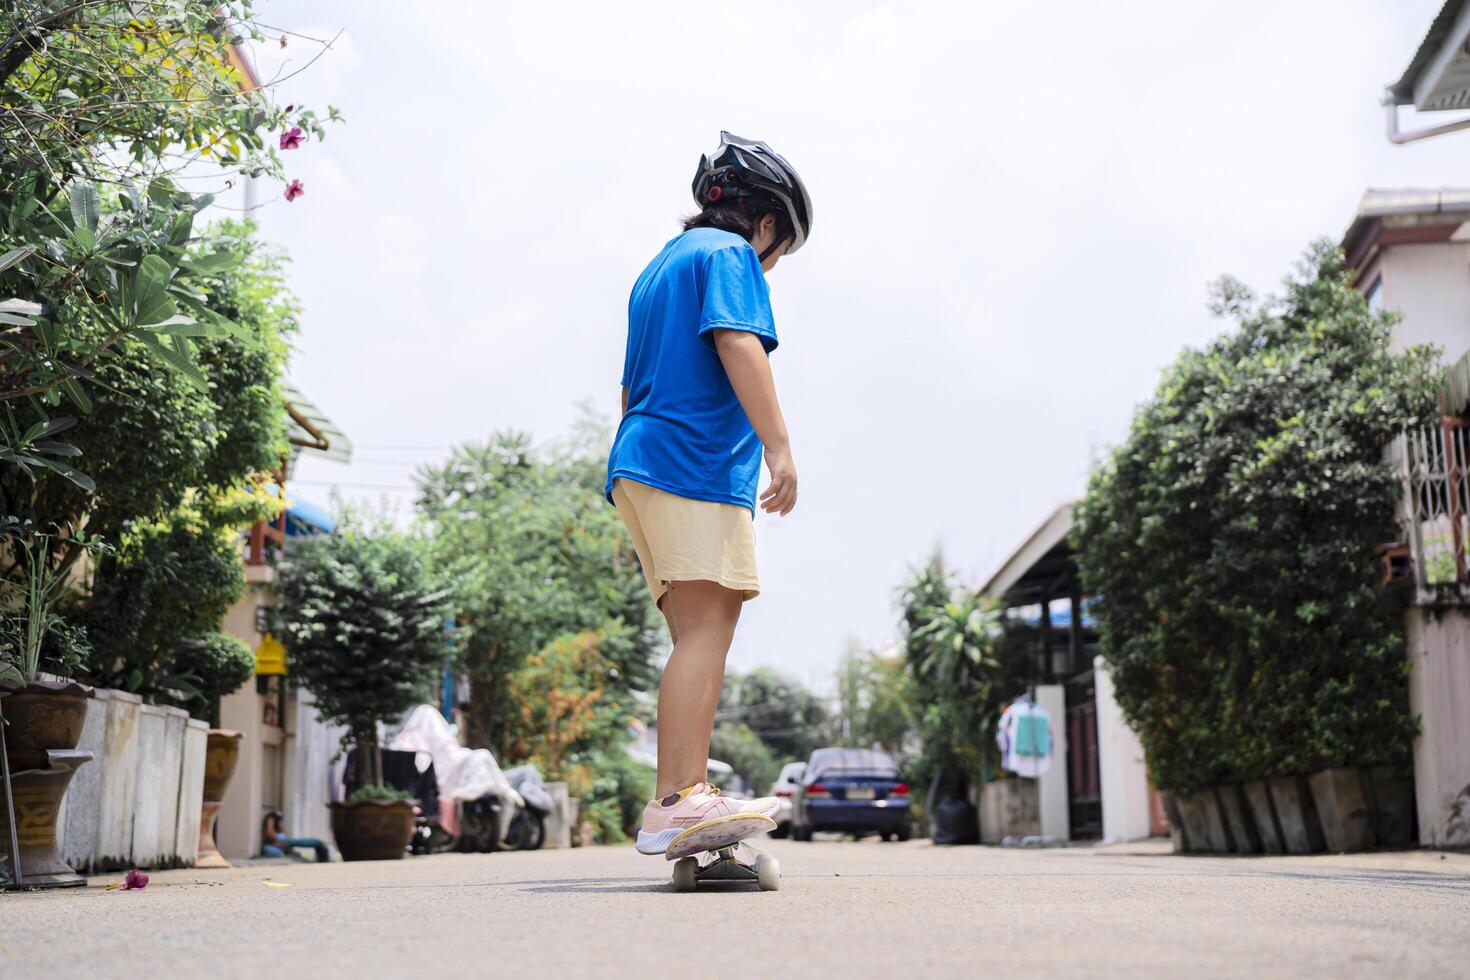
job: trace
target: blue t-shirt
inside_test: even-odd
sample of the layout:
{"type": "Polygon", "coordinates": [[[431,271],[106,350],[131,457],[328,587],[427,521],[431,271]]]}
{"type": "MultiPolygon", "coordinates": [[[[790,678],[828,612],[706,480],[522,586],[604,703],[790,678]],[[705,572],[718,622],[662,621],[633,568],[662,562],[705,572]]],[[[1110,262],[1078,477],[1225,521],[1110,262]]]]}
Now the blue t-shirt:
{"type": "Polygon", "coordinates": [[[768,354],[778,346],[767,283],[755,251],[742,237],[726,231],[701,227],[684,233],[669,242],[635,282],[629,302],[629,329],[622,383],[628,390],[628,404],[609,457],[607,493],[619,476],[688,498],[740,505],[754,512],[762,453],[761,444],[735,394],[713,343],[715,329],[746,330],[759,336],[768,354]]]}

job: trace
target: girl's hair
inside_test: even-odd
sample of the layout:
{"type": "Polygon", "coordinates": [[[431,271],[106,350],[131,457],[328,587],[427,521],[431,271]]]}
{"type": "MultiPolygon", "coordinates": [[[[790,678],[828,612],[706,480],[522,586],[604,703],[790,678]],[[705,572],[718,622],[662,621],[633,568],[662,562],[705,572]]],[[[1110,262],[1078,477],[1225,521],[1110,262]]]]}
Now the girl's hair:
{"type": "Polygon", "coordinates": [[[759,221],[766,215],[773,215],[776,220],[776,244],[794,235],[788,212],[779,202],[765,194],[758,193],[709,204],[699,212],[684,219],[683,230],[706,227],[721,229],[741,236],[748,242],[753,241],[759,221]]]}

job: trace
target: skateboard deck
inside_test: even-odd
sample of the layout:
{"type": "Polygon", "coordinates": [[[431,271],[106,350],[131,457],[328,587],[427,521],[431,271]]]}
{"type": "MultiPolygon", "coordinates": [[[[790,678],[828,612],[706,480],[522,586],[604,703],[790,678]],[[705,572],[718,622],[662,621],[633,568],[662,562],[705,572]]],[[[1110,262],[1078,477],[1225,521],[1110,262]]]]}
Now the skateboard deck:
{"type": "Polygon", "coordinates": [[[732,846],[745,839],[775,829],[775,821],[764,814],[741,812],[714,818],[703,822],[680,833],[670,842],[666,851],[666,859],[671,861],[701,853],[715,851],[732,846]]]}

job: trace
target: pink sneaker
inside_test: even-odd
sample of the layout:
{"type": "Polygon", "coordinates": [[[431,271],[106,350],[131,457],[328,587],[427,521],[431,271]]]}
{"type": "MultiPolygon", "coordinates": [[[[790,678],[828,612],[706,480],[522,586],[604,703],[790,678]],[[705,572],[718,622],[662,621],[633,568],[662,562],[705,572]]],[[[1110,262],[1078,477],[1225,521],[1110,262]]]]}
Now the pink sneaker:
{"type": "Polygon", "coordinates": [[[748,801],[735,800],[721,796],[718,789],[706,783],[699,783],[662,799],[650,801],[645,808],[642,825],[637,835],[636,848],[641,853],[652,855],[665,854],[671,858],[727,845],[774,828],[775,824],[771,817],[777,806],[776,798],[748,801]],[[672,853],[670,845],[680,837],[679,855],[672,853]]]}

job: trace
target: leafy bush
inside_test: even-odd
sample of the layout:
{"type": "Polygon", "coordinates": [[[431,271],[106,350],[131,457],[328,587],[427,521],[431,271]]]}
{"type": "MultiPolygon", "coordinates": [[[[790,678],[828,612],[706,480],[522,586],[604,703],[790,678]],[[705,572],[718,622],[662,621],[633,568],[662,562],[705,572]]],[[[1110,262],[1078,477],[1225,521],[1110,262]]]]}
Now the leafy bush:
{"type": "Polygon", "coordinates": [[[218,632],[209,632],[180,642],[174,657],[174,669],[180,675],[189,679],[198,693],[187,704],[191,714],[218,725],[218,699],[237,690],[253,676],[255,669],[255,654],[244,641],[232,635],[218,632]]]}
{"type": "Polygon", "coordinates": [[[1187,351],[1167,370],[1153,399],[1137,412],[1128,439],[1094,475],[1077,515],[1076,546],[1085,586],[1101,599],[1091,608],[1100,621],[1103,655],[1114,671],[1119,704],[1142,739],[1158,787],[1186,792],[1217,782],[1302,773],[1343,764],[1404,763],[1415,724],[1408,711],[1401,611],[1382,585],[1373,546],[1394,539],[1395,475],[1384,461],[1384,445],[1405,427],[1424,423],[1432,410],[1435,353],[1420,347],[1398,355],[1390,351],[1391,316],[1372,313],[1350,283],[1339,252],[1322,243],[1312,248],[1282,297],[1258,303],[1238,284],[1222,281],[1214,308],[1237,319],[1239,326],[1204,349],[1187,351]]]}
{"type": "Polygon", "coordinates": [[[709,753],[711,757],[728,764],[749,784],[756,795],[763,795],[778,776],[782,765],[776,758],[763,740],[747,724],[723,722],[714,727],[711,739],[709,753]]]}
{"type": "Polygon", "coordinates": [[[593,750],[577,757],[575,764],[585,777],[580,783],[568,785],[580,794],[583,815],[593,826],[599,843],[618,843],[626,840],[636,829],[641,821],[644,806],[653,795],[655,787],[655,773],[653,769],[633,759],[621,748],[593,750]]]}
{"type": "Polygon", "coordinates": [[[365,784],[354,789],[346,798],[346,802],[383,801],[391,802],[404,801],[414,801],[414,793],[385,785],[375,784],[365,784]]]}
{"type": "Polygon", "coordinates": [[[349,727],[346,738],[356,743],[363,785],[382,785],[382,771],[377,730],[378,721],[395,717],[422,700],[424,690],[442,663],[448,607],[425,567],[419,544],[402,533],[380,528],[370,530],[348,519],[337,533],[300,541],[278,566],[277,588],[280,602],[274,613],[293,679],[315,696],[318,710],[327,721],[349,727]]]}

